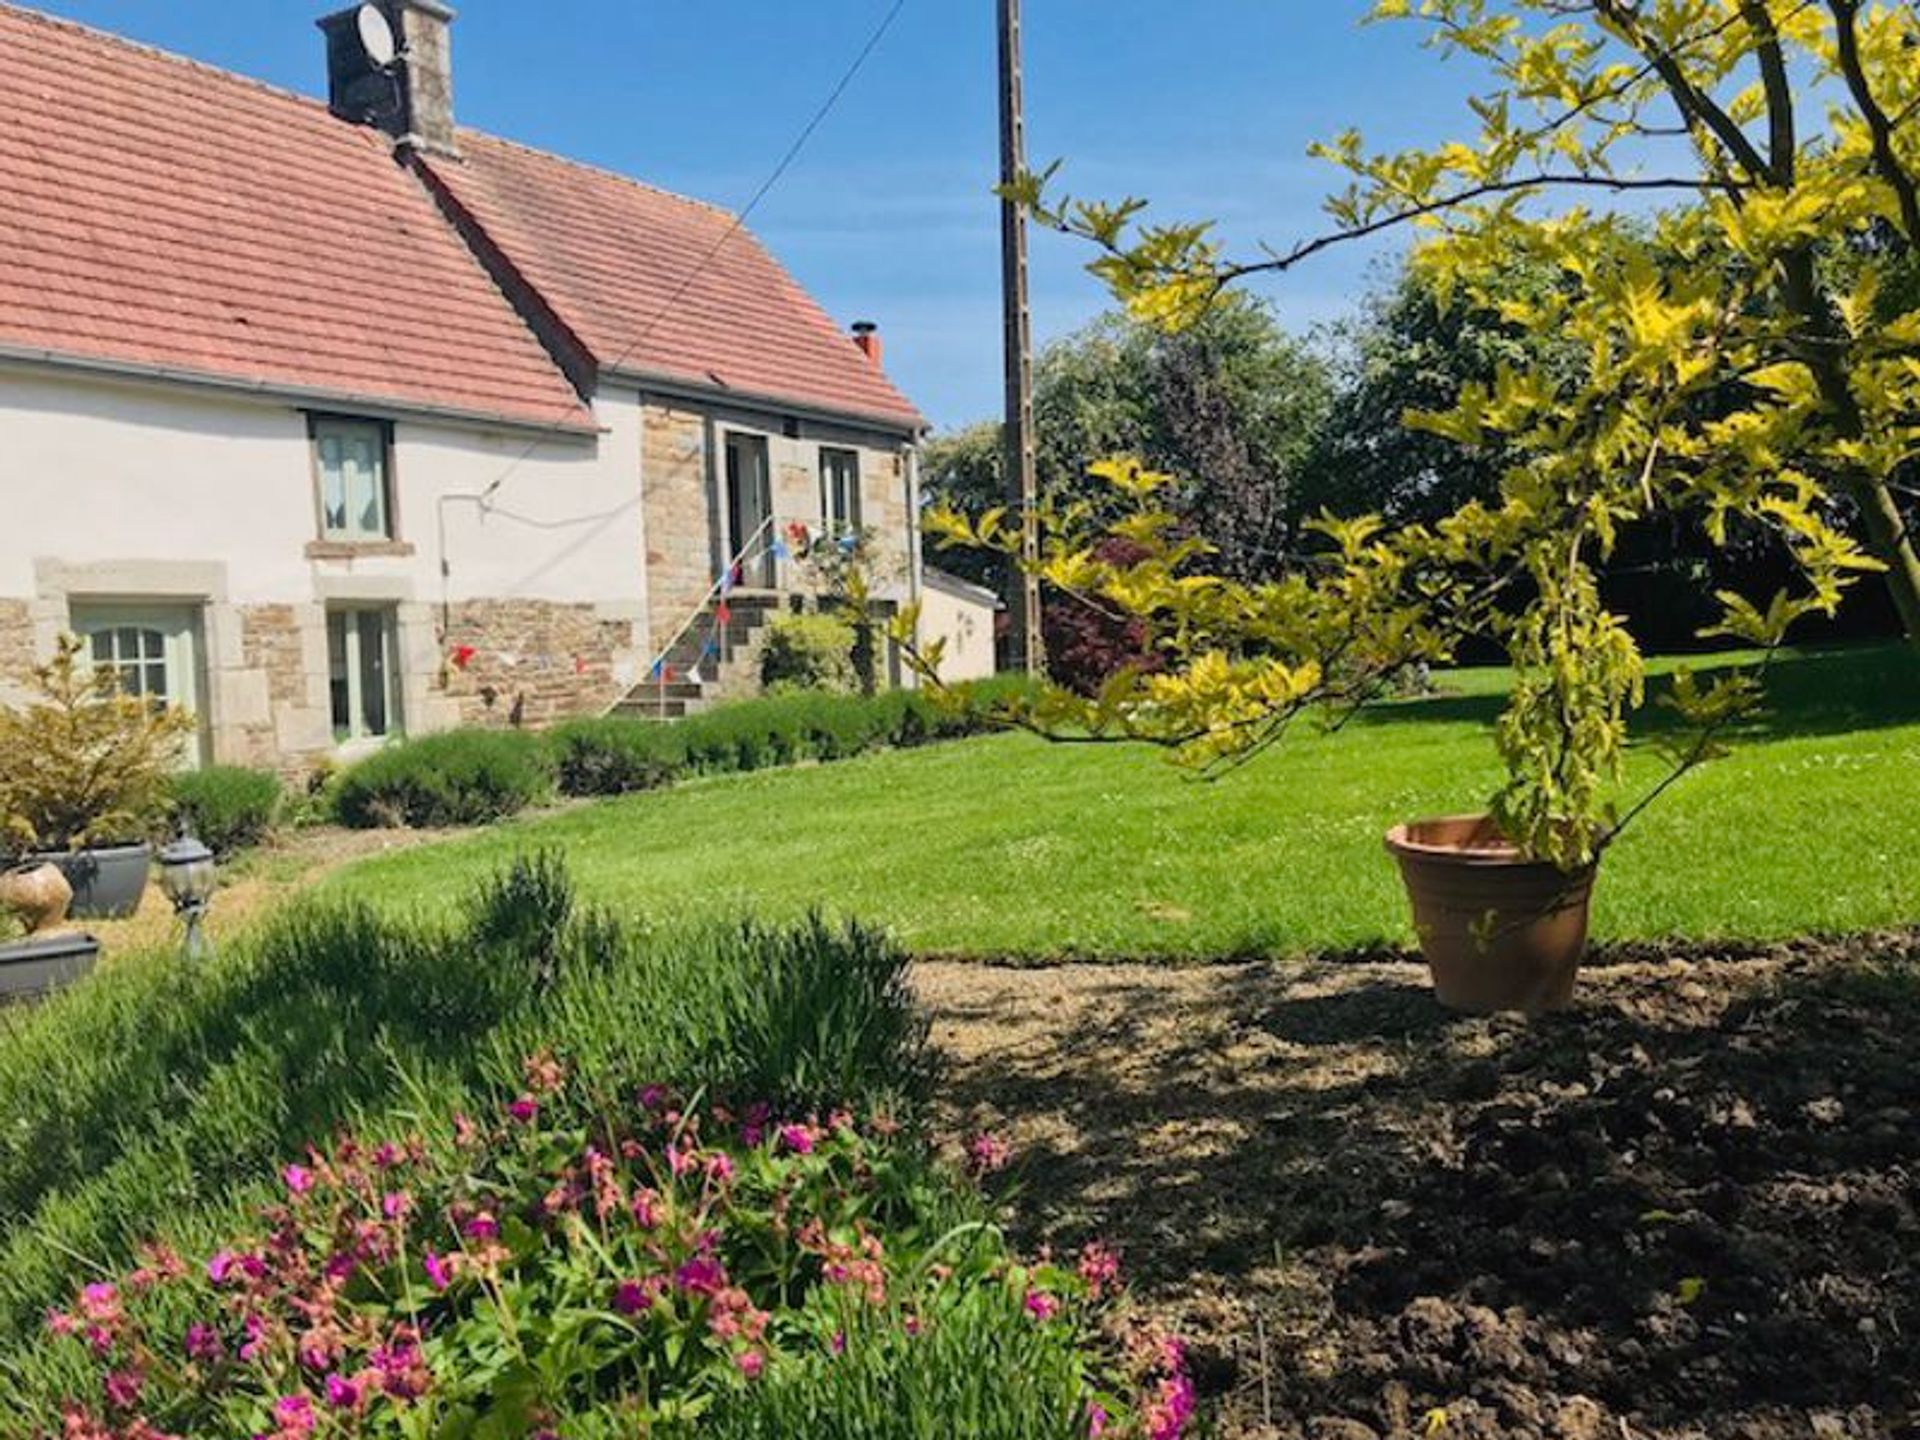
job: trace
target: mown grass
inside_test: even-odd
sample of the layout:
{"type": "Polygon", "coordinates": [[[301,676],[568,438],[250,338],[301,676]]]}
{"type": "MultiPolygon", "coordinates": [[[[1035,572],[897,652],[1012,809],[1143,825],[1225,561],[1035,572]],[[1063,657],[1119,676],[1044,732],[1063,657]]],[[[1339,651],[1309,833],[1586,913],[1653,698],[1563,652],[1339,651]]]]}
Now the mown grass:
{"type": "Polygon", "coordinates": [[[159,1236],[201,1255],[250,1226],[254,1210],[273,1195],[278,1165],[344,1126],[370,1137],[445,1131],[455,1110],[483,1110],[519,1087],[521,1060],[541,1047],[563,1054],[589,1085],[612,1097],[648,1081],[767,1097],[800,1107],[891,1102],[925,1088],[924,1029],[904,983],[904,957],[873,932],[804,922],[773,930],[720,922],[673,934],[613,923],[576,903],[558,862],[535,858],[463,891],[455,918],[386,917],[351,902],[296,906],[204,967],[161,955],[109,970],[38,1008],[0,1017],[0,1433],[35,1433],[51,1397],[88,1383],[79,1354],[47,1345],[40,1317],[81,1283],[125,1267],[139,1242],[159,1236]]]}
{"type": "MultiPolygon", "coordinates": [[[[382,905],[438,904],[477,872],[529,843],[559,846],[594,899],[657,922],[747,912],[779,919],[816,909],[884,924],[914,951],[987,956],[1219,957],[1408,943],[1413,939],[1397,877],[1381,847],[1382,832],[1401,818],[1478,809],[1499,780],[1489,735],[1506,677],[1489,669],[1445,674],[1440,697],[1384,707],[1331,734],[1304,727],[1259,760],[1217,782],[1196,782],[1144,749],[1052,745],[1028,736],[1004,736],[812,767],[706,780],[487,831],[463,841],[375,858],[344,869],[329,884],[382,905]]],[[[1783,654],[1773,666],[1770,714],[1742,736],[1734,754],[1689,776],[1632,828],[1607,859],[1596,897],[1596,932],[1604,938],[1756,938],[1901,925],[1920,918],[1920,859],[1910,838],[1920,807],[1920,664],[1904,649],[1888,646],[1783,654]]],[[[1636,746],[1624,792],[1629,799],[1657,779],[1665,763],[1644,743],[1636,746]]],[[[1661,720],[1651,707],[1637,725],[1643,739],[1661,720]]]]}

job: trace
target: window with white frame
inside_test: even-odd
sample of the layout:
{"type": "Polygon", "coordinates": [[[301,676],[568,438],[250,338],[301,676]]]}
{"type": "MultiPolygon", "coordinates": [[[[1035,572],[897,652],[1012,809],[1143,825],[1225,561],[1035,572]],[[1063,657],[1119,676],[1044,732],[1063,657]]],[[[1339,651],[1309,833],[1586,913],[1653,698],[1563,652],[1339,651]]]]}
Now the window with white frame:
{"type": "Polygon", "coordinates": [[[330,609],[327,616],[330,695],[334,735],[340,744],[401,734],[398,679],[398,646],[394,611],[384,607],[340,607],[330,609]]]}
{"type": "Polygon", "coordinates": [[[823,447],[820,452],[820,473],[822,518],[828,533],[841,534],[858,531],[861,525],[859,452],[851,449],[823,447]]]}
{"type": "Polygon", "coordinates": [[[314,415],[311,420],[322,534],[326,540],[353,543],[388,541],[394,537],[389,472],[390,428],[383,422],[314,415]]]}

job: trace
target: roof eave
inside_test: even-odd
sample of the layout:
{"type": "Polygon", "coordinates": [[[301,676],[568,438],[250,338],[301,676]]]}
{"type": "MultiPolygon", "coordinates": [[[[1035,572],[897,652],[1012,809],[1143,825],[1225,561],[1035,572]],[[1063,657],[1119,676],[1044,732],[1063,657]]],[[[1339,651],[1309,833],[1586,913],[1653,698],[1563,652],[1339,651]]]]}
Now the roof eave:
{"type": "Polygon", "coordinates": [[[632,385],[644,391],[697,401],[730,403],[737,406],[885,433],[915,441],[928,430],[928,422],[916,412],[906,416],[852,408],[823,405],[819,402],[695,380],[665,372],[623,366],[601,370],[601,379],[632,385]]]}
{"type": "Polygon", "coordinates": [[[267,378],[247,378],[156,363],[72,353],[0,342],[0,360],[114,378],[152,381],[285,401],[300,406],[345,410],[375,418],[412,418],[437,420],[462,427],[594,439],[607,430],[595,421],[565,419],[546,421],[481,410],[431,404],[388,395],[296,385],[267,378]]]}

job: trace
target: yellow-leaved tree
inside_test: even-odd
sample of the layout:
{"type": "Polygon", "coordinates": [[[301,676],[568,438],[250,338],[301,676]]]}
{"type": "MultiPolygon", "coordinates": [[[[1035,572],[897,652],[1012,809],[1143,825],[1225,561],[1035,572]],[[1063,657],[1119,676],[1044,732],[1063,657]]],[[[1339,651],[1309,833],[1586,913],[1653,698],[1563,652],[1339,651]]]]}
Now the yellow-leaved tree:
{"type": "MultiPolygon", "coordinates": [[[[1040,728],[1154,740],[1205,766],[1245,755],[1274,740],[1303,708],[1361,702],[1411,664],[1447,658],[1466,633],[1492,634],[1505,643],[1517,678],[1497,739],[1510,776],[1492,810],[1522,849],[1574,869],[1590,862],[1622,823],[1608,799],[1644,674],[1638,645],[1601,602],[1597,574],[1625,528],[1662,516],[1695,514],[1717,540],[1737,521],[1773,529],[1798,564],[1794,588],[1768,597],[1724,593],[1717,632],[1771,651],[1804,614],[1831,611],[1862,572],[1883,573],[1909,636],[1920,644],[1920,561],[1902,520],[1901,489],[1920,440],[1920,78],[1920,19],[1912,6],[1840,0],[1379,0],[1375,18],[1426,26],[1435,50],[1475,56],[1494,80],[1469,102],[1475,133],[1434,148],[1380,155],[1352,131],[1317,150],[1352,174],[1326,232],[1243,261],[1227,256],[1205,223],[1150,223],[1139,200],[1104,203],[1057,194],[1052,172],[1026,177],[1009,192],[1043,220],[1099,247],[1091,267],[1135,314],[1179,329],[1226,287],[1253,274],[1287,271],[1344,242],[1406,225],[1420,231],[1410,262],[1445,301],[1568,337],[1586,359],[1562,374],[1502,370],[1490,384],[1464,384],[1453,407],[1407,420],[1466,446],[1497,441],[1512,458],[1494,504],[1471,504],[1438,525],[1389,532],[1367,519],[1326,520],[1327,554],[1266,585],[1226,582],[1152,497],[1158,480],[1124,464],[1107,472],[1130,506],[1119,523],[1094,526],[1085,514],[1043,515],[1045,578],[1086,602],[1142,622],[1170,665],[1159,675],[1124,672],[1092,700],[1053,694],[1017,718],[1040,728]],[[1638,191],[1668,202],[1650,222],[1592,202],[1638,191]],[[1118,567],[1095,558],[1102,535],[1124,534],[1146,558],[1118,567]],[[1502,282],[1523,264],[1558,280],[1519,294],[1502,282]]],[[[1677,772],[1716,752],[1719,732],[1754,703],[1754,677],[1738,672],[1705,687],[1682,675],[1670,699],[1694,723],[1675,753],[1677,772]]],[[[1007,516],[935,518],[951,542],[1006,547],[1007,516]]]]}

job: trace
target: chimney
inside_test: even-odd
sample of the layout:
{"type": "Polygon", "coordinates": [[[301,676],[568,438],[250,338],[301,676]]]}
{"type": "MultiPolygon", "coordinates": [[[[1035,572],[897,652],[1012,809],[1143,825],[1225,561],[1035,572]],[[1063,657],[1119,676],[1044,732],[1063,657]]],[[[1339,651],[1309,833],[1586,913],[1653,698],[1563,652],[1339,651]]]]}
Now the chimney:
{"type": "Polygon", "coordinates": [[[435,153],[457,154],[453,101],[451,26],[456,13],[440,0],[379,0],[373,4],[357,5],[321,19],[318,23],[326,38],[330,109],[342,119],[382,129],[402,145],[435,153]],[[394,59],[384,64],[367,46],[362,11],[373,11],[385,20],[395,48],[394,59]]]}
{"type": "Polygon", "coordinates": [[[876,367],[882,365],[883,347],[878,331],[878,327],[874,322],[863,320],[854,322],[851,327],[853,342],[876,367]]]}

